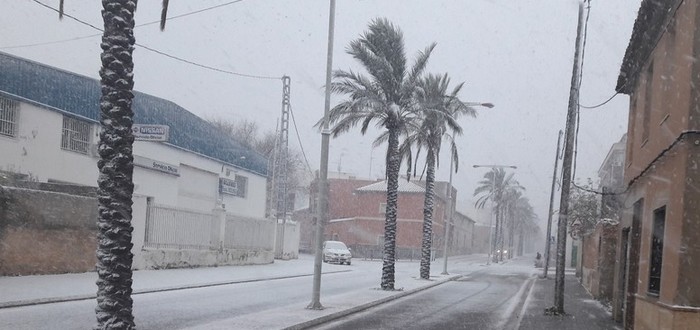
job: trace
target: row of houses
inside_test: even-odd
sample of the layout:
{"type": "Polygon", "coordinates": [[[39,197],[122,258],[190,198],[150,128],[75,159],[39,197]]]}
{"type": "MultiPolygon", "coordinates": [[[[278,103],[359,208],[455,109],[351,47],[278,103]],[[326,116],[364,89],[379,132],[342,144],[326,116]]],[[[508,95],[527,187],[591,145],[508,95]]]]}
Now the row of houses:
{"type": "Polygon", "coordinates": [[[601,221],[595,232],[584,238],[582,282],[599,298],[611,301],[614,319],[622,323],[625,329],[700,329],[700,279],[697,275],[700,262],[700,167],[700,61],[700,0],[643,0],[621,68],[616,91],[630,97],[627,137],[612,149],[600,172],[603,191],[612,192],[601,200],[603,218],[615,218],[619,221],[601,221]]]}
{"type": "MultiPolygon", "coordinates": [[[[256,219],[270,228],[265,237],[276,237],[275,225],[268,226],[269,219],[265,218],[267,205],[268,161],[265,157],[242,145],[192,113],[173,102],[136,91],[133,102],[134,123],[141,125],[168,125],[167,141],[136,140],[133,145],[134,163],[133,179],[135,201],[142,198],[150,207],[142,215],[144,221],[156,221],[151,208],[157,207],[178,210],[178,214],[160,222],[163,239],[190,242],[189,246],[200,246],[212,251],[220,247],[216,242],[224,242],[224,218],[245,219],[256,219]],[[192,231],[183,231],[177,235],[164,233],[184,226],[199,228],[210,227],[212,232],[203,232],[195,239],[192,231]],[[197,226],[198,221],[209,221],[210,224],[197,226]],[[211,221],[220,221],[218,229],[211,221]],[[226,217],[216,216],[223,211],[226,217]]],[[[95,187],[98,176],[97,161],[99,157],[96,152],[100,129],[100,84],[97,80],[0,52],[0,177],[5,178],[4,184],[23,182],[43,183],[47,186],[95,187]]],[[[0,243],[11,240],[10,234],[18,231],[2,230],[0,234],[0,243]]],[[[17,245],[0,244],[0,255],[7,254],[17,245]]],[[[268,252],[261,262],[273,262],[268,252]]],[[[267,252],[274,248],[274,243],[264,245],[267,252]]],[[[154,223],[148,228],[155,239],[154,223]]],[[[169,242],[151,242],[165,247],[169,242]]],[[[289,247],[289,255],[296,255],[293,247],[289,247]]],[[[134,222],[138,223],[137,215],[135,206],[134,222]]],[[[44,206],[39,199],[36,208],[44,206]]]]}

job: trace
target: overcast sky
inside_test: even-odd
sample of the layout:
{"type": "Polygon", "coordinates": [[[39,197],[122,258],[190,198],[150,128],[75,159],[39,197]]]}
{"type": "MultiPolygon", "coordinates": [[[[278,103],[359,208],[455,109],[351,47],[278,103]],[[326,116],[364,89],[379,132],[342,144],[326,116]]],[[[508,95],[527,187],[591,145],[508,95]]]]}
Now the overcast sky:
{"type": "MultiPolygon", "coordinates": [[[[404,31],[408,58],[432,42],[438,42],[427,71],[450,74],[454,83],[467,82],[461,96],[463,100],[494,103],[496,108],[480,110],[477,118],[463,118],[464,135],[459,137],[460,169],[454,178],[458,193],[458,209],[471,214],[474,187],[486,170],[472,168],[472,164],[504,164],[517,166],[516,175],[540,217],[546,219],[557,132],[564,127],[571,79],[578,6],[576,0],[337,0],[334,57],[334,69],[360,69],[345,52],[346,46],[362,32],[374,17],[387,17],[404,31]]],[[[303,146],[312,168],[318,169],[321,137],[312,126],[323,114],[329,0],[246,0],[215,9],[168,21],[165,32],[160,32],[157,25],[138,27],[135,33],[138,43],[205,65],[246,74],[278,77],[284,74],[291,76],[291,101],[303,146]]],[[[140,48],[135,49],[135,89],[173,101],[201,117],[256,121],[265,130],[274,130],[281,110],[282,81],[245,78],[211,71],[176,61],[140,48]]],[[[99,36],[64,41],[100,32],[67,18],[59,21],[57,14],[30,0],[0,0],[4,12],[0,19],[0,50],[90,77],[99,78],[99,36]]],[[[612,95],[640,0],[594,1],[590,13],[581,100],[585,106],[600,103],[612,95]]],[[[582,109],[576,178],[597,178],[597,170],[613,142],[618,141],[627,128],[628,98],[622,94],[603,107],[590,110],[582,109]]],[[[372,150],[371,143],[378,133],[370,131],[364,138],[357,130],[331,141],[330,169],[376,178],[383,175],[385,146],[372,150]]],[[[65,9],[67,13],[101,28],[100,1],[66,0],[65,9]]],[[[202,0],[198,1],[171,1],[169,15],[173,16],[232,1],[228,0],[202,0]]],[[[141,1],[138,5],[136,25],[159,20],[161,1],[141,1]]],[[[436,178],[447,182],[449,165],[446,151],[436,178]]],[[[294,130],[290,128],[290,146],[300,148],[294,130]]],[[[39,0],[57,9],[59,0],[39,0]]]]}

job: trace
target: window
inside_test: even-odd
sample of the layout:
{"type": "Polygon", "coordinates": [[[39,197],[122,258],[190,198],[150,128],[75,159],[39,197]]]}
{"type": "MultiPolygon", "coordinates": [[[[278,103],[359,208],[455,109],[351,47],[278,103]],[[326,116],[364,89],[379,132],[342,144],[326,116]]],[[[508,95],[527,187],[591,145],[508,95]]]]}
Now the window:
{"type": "Polygon", "coordinates": [[[90,123],[73,118],[64,116],[63,119],[63,124],[61,146],[62,149],[81,153],[88,154],[90,143],[90,123]]]}
{"type": "Polygon", "coordinates": [[[653,219],[652,238],[651,244],[650,263],[649,276],[648,293],[654,295],[659,295],[661,282],[663,249],[664,241],[664,235],[666,208],[662,207],[654,211],[653,219]]]}
{"type": "Polygon", "coordinates": [[[19,106],[19,102],[1,97],[0,98],[0,135],[12,137],[16,137],[17,133],[18,110],[19,106]]]}
{"type": "Polygon", "coordinates": [[[384,203],[380,203],[379,208],[379,213],[381,214],[385,214],[386,212],[386,205],[388,204],[384,203]]]}
{"type": "Polygon", "coordinates": [[[235,180],[237,188],[237,191],[236,196],[240,197],[245,198],[247,194],[247,190],[248,178],[244,176],[239,175],[235,175],[235,180]]]}

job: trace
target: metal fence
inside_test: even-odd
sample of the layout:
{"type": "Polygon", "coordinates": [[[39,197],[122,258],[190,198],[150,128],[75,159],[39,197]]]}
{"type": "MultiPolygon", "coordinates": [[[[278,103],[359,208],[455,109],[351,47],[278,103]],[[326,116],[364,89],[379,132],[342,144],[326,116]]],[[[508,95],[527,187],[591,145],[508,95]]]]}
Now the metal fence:
{"type": "Polygon", "coordinates": [[[146,234],[144,246],[154,248],[189,249],[218,249],[219,245],[219,239],[220,225],[219,220],[211,214],[189,210],[154,204],[149,204],[146,226],[146,234]]]}
{"type": "Polygon", "coordinates": [[[226,218],[224,248],[231,249],[254,249],[272,251],[274,248],[275,240],[276,220],[249,218],[235,215],[227,214],[226,218]]]}

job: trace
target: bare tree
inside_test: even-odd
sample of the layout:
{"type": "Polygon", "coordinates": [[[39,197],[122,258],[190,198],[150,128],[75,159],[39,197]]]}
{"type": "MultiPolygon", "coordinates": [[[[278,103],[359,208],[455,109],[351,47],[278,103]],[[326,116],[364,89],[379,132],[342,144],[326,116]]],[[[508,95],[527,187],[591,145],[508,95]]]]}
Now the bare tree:
{"type": "MultiPolygon", "coordinates": [[[[232,121],[219,118],[211,118],[207,120],[214,126],[237,142],[246,147],[250,148],[271,160],[273,159],[277,143],[278,137],[277,132],[271,131],[262,132],[257,123],[246,119],[238,121],[232,121]]],[[[289,149],[287,157],[287,183],[288,191],[305,191],[308,187],[304,174],[305,169],[303,156],[300,151],[293,149],[289,149]]],[[[293,208],[294,202],[294,195],[291,194],[287,196],[287,205],[293,208]]],[[[272,189],[272,181],[268,180],[267,194],[271,197],[272,189]]],[[[268,170],[272,173],[272,163],[270,160],[268,170]]]]}

